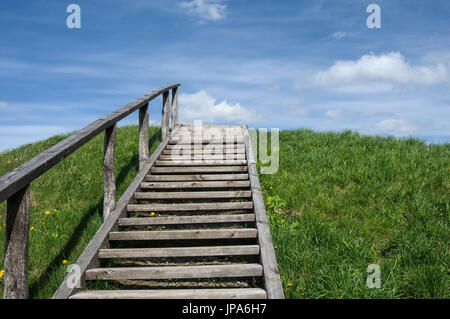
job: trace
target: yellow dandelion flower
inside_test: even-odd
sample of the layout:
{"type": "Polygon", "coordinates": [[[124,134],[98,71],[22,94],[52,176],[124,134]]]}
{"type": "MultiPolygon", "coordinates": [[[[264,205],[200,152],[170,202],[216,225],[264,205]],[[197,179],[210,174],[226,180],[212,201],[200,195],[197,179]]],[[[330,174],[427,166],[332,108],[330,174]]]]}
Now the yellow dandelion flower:
{"type": "Polygon", "coordinates": [[[0,280],[4,275],[4,270],[1,270],[0,273],[0,280]]]}
{"type": "Polygon", "coordinates": [[[10,164],[11,162],[11,160],[7,160],[9,161],[6,163],[10,164]]]}
{"type": "Polygon", "coordinates": [[[30,231],[32,231],[36,228],[33,226],[31,228],[30,226],[30,231]]]}
{"type": "Polygon", "coordinates": [[[56,209],[52,210],[56,213],[59,211],[56,209]]]}
{"type": "Polygon", "coordinates": [[[68,262],[68,260],[64,260],[63,259],[62,264],[67,264],[68,262]]]}
{"type": "Polygon", "coordinates": [[[155,212],[151,212],[150,216],[151,214],[151,216],[155,216],[155,212]]]}
{"type": "Polygon", "coordinates": [[[355,272],[351,275],[356,276],[356,273],[355,272]]]}
{"type": "Polygon", "coordinates": [[[274,188],[271,186],[268,188],[272,190],[274,188]]]}
{"type": "Polygon", "coordinates": [[[50,215],[51,214],[50,211],[46,211],[45,214],[46,215],[50,215]]]}
{"type": "Polygon", "coordinates": [[[294,285],[292,283],[288,283],[287,286],[290,287],[294,285]]]}
{"type": "Polygon", "coordinates": [[[279,247],[275,245],[274,244],[274,248],[277,249],[279,247]]]}

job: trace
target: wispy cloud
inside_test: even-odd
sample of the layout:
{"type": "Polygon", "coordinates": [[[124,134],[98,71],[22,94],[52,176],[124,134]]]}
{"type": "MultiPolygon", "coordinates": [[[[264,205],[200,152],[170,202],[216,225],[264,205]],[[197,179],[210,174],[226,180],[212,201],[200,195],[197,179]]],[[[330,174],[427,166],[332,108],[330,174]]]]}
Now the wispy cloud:
{"type": "Polygon", "coordinates": [[[3,101],[0,101],[0,108],[5,108],[9,105],[5,102],[3,101]]]}
{"type": "Polygon", "coordinates": [[[340,40],[347,36],[347,33],[343,31],[337,31],[333,33],[327,38],[335,40],[340,40]]]}
{"type": "Polygon", "coordinates": [[[181,2],[180,5],[181,7],[186,9],[189,14],[199,17],[205,20],[217,21],[225,18],[227,6],[223,4],[221,0],[193,0],[191,1],[181,2]]]}
{"type": "Polygon", "coordinates": [[[377,133],[384,134],[388,134],[396,136],[407,136],[411,135],[415,133],[417,129],[417,125],[407,121],[403,119],[388,119],[377,123],[375,128],[377,133]]]}

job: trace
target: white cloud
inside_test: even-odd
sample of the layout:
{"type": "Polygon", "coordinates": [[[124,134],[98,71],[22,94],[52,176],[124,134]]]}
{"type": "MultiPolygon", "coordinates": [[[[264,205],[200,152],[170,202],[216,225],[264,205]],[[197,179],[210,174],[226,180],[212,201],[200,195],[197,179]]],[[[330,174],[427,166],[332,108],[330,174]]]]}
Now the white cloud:
{"type": "Polygon", "coordinates": [[[350,110],[336,109],[334,110],[328,110],[325,112],[325,116],[329,119],[333,120],[337,120],[353,118],[360,116],[362,114],[358,111],[350,110]]]}
{"type": "Polygon", "coordinates": [[[216,21],[225,18],[227,6],[222,4],[222,0],[194,0],[187,2],[181,2],[180,5],[183,8],[187,9],[188,13],[199,17],[203,19],[208,20],[216,21]]]}
{"type": "Polygon", "coordinates": [[[444,63],[437,62],[427,65],[410,65],[398,51],[385,54],[377,55],[371,54],[365,55],[356,61],[337,61],[327,70],[316,73],[312,79],[312,86],[319,87],[330,87],[343,89],[347,91],[389,91],[398,88],[435,85],[445,83],[449,81],[449,71],[444,63]]]}
{"type": "Polygon", "coordinates": [[[325,115],[327,118],[335,120],[340,118],[344,115],[343,114],[342,110],[329,110],[325,112],[325,115]]]}
{"type": "Polygon", "coordinates": [[[246,123],[251,121],[255,116],[252,112],[242,107],[238,102],[233,105],[223,101],[216,104],[217,100],[210,95],[205,91],[202,90],[194,94],[181,94],[179,99],[180,101],[180,111],[179,111],[181,122],[188,123],[192,123],[196,120],[201,120],[207,123],[227,123],[231,122],[240,123],[246,123]]]}
{"type": "Polygon", "coordinates": [[[388,134],[396,136],[408,136],[413,134],[417,129],[418,126],[403,119],[387,119],[380,122],[376,124],[375,129],[377,133],[384,134],[388,134]]]}
{"type": "Polygon", "coordinates": [[[346,36],[347,36],[347,33],[342,31],[337,31],[330,35],[330,38],[336,40],[340,40],[346,36]]]}
{"type": "Polygon", "coordinates": [[[0,101],[0,108],[6,108],[7,107],[7,103],[2,101],[0,101]]]}

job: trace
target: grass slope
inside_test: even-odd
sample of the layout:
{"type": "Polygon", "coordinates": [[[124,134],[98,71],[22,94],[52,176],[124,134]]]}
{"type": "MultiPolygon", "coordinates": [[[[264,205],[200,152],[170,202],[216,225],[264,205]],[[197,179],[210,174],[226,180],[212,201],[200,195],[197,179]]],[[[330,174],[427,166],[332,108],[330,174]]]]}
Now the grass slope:
{"type": "MultiPolygon", "coordinates": [[[[449,261],[449,224],[450,204],[449,193],[450,145],[427,146],[418,140],[398,140],[390,138],[362,137],[354,133],[316,133],[306,130],[280,132],[280,169],[275,175],[260,175],[286,298],[450,298],[449,261]],[[366,288],[367,266],[373,263],[381,266],[381,289],[366,288]]],[[[31,296],[35,298],[49,298],[65,276],[64,260],[73,264],[101,223],[103,179],[102,170],[103,136],[99,136],[31,184],[32,210],[31,225],[36,228],[30,232],[30,278],[31,296]]],[[[137,172],[138,127],[123,127],[118,129],[116,155],[116,174],[119,198],[137,172]]],[[[59,136],[42,142],[23,146],[13,151],[0,153],[0,176],[64,138],[59,136]]],[[[0,207],[0,248],[4,247],[5,202],[0,207]]],[[[150,128],[152,153],[159,143],[158,128],[150,128]]],[[[0,253],[0,269],[3,269],[3,249],[0,253]]],[[[1,295],[4,282],[0,279],[1,295]]]]}
{"type": "Polygon", "coordinates": [[[400,140],[392,138],[364,137],[352,132],[336,133],[315,133],[309,130],[280,131],[280,169],[276,175],[260,175],[278,261],[287,298],[450,298],[449,260],[450,254],[450,196],[450,144],[426,146],[423,142],[413,139],[400,140]],[[368,264],[378,264],[381,268],[381,289],[368,289],[366,285],[368,264]]]}
{"type": "MultiPolygon", "coordinates": [[[[75,262],[99,227],[102,222],[103,192],[103,143],[104,135],[102,133],[40,177],[31,184],[31,224],[29,248],[29,274],[30,298],[50,298],[59,286],[66,274],[67,265],[75,262]]],[[[136,175],[138,170],[138,126],[128,126],[119,128],[117,132],[115,152],[115,168],[117,188],[117,199],[119,199],[136,175]]],[[[47,140],[33,144],[25,145],[11,151],[0,153],[0,176],[30,159],[65,138],[67,136],[56,136],[47,140]]],[[[0,270],[3,269],[4,257],[5,223],[6,201],[0,205],[0,270]]],[[[150,127],[149,137],[152,153],[160,143],[159,127],[150,127]]],[[[0,297],[3,293],[3,277],[0,281],[0,297]]]]}

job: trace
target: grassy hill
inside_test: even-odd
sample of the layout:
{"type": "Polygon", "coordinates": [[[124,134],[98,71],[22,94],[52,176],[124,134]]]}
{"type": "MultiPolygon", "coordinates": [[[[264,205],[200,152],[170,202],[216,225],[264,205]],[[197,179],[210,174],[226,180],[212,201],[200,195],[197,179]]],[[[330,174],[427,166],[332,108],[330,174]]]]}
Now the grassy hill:
{"type": "MultiPolygon", "coordinates": [[[[355,133],[316,133],[309,130],[280,131],[280,169],[275,175],[260,175],[286,297],[291,298],[450,298],[450,277],[448,264],[450,259],[450,145],[427,145],[415,139],[399,140],[391,138],[362,137],[355,133]],[[381,289],[366,288],[366,269],[369,264],[378,264],[381,268],[381,289]]],[[[101,223],[103,186],[102,160],[103,154],[103,136],[99,136],[35,181],[31,188],[30,277],[31,297],[36,298],[49,298],[65,276],[66,263],[74,263],[101,223]]],[[[116,154],[116,174],[119,198],[137,173],[138,127],[132,126],[118,128],[116,154]]],[[[12,151],[0,153],[0,176],[66,137],[56,136],[45,141],[23,146],[12,151]]],[[[0,207],[0,270],[3,269],[5,206],[4,202],[0,207]]],[[[152,127],[150,133],[152,153],[160,142],[158,128],[152,127]]],[[[0,279],[0,295],[3,291],[3,279],[0,279]]]]}

